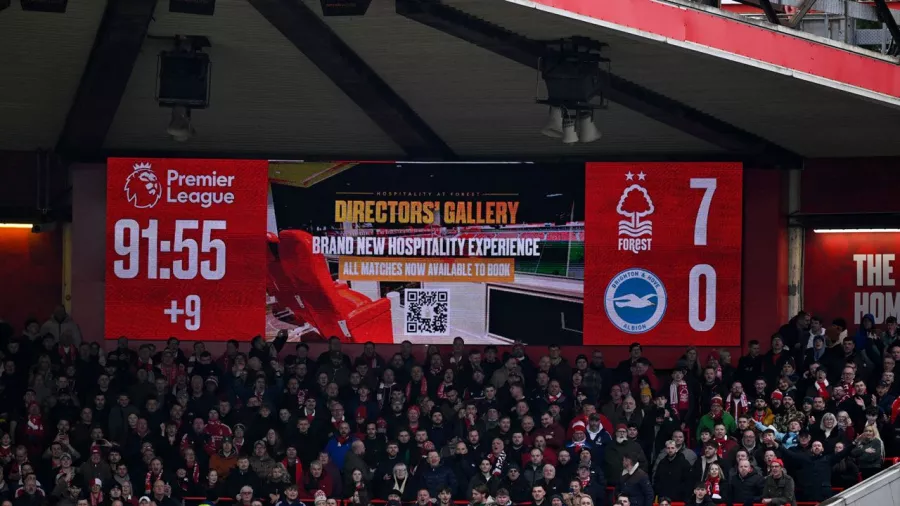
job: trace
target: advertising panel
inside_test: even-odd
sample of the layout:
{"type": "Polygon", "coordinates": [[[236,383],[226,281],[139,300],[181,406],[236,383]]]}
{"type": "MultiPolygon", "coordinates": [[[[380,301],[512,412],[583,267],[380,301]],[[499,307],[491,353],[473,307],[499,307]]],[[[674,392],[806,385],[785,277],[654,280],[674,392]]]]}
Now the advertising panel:
{"type": "Polygon", "coordinates": [[[888,316],[900,317],[900,299],[897,292],[896,256],[900,249],[900,233],[817,233],[809,231],[806,237],[804,265],[804,309],[825,319],[826,323],[836,318],[844,318],[850,326],[858,325],[865,314],[872,314],[876,324],[881,325],[888,316]]]}
{"type": "Polygon", "coordinates": [[[741,272],[741,167],[737,164],[602,164],[347,162],[314,163],[207,160],[109,160],[106,336],[151,339],[245,339],[287,331],[292,341],[336,337],[347,342],[392,342],[449,343],[457,336],[472,344],[504,344],[619,345],[637,341],[653,345],[734,345],[739,343],[741,272]]]}
{"type": "MultiPolygon", "coordinates": [[[[358,341],[448,343],[457,335],[472,343],[509,343],[517,339],[530,343],[581,344],[584,283],[584,165],[514,163],[492,164],[347,163],[329,169],[336,173],[319,182],[273,178],[272,192],[278,239],[269,268],[269,293],[273,314],[310,324],[321,333],[358,341]]],[[[281,174],[292,174],[298,169],[289,166],[278,169],[281,174]]]]}

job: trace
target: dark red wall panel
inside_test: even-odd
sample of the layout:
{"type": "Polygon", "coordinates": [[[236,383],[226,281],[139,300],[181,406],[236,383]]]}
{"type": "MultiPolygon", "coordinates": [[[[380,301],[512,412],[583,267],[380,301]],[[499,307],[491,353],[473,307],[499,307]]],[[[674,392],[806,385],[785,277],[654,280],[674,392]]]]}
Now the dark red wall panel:
{"type": "Polygon", "coordinates": [[[785,207],[786,173],[773,170],[749,170],[745,172],[744,196],[743,286],[742,343],[745,350],[747,341],[757,339],[767,348],[768,339],[787,319],[787,236],[785,207]]]}
{"type": "Polygon", "coordinates": [[[4,289],[0,290],[0,317],[15,327],[16,333],[20,333],[25,319],[32,316],[43,320],[48,318],[54,307],[61,302],[62,278],[62,245],[60,230],[37,234],[33,233],[28,229],[14,229],[0,228],[0,277],[3,281],[4,289]]]}
{"type": "Polygon", "coordinates": [[[900,202],[894,190],[900,186],[900,159],[886,157],[863,159],[834,159],[812,160],[808,162],[801,176],[801,213],[871,213],[900,212],[900,202]]]}

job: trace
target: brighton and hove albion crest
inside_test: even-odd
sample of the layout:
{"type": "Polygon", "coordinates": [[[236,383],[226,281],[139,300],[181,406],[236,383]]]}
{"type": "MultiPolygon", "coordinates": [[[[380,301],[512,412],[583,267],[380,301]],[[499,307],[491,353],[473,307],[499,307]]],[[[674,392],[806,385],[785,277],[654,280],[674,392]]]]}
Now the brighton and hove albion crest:
{"type": "Polygon", "coordinates": [[[154,172],[150,163],[134,163],[133,171],[126,179],[124,188],[126,195],[127,201],[131,203],[137,208],[152,208],[157,204],[161,197],[163,192],[161,184],[158,178],[154,172]]]}
{"type": "MultiPolygon", "coordinates": [[[[629,251],[636,254],[642,251],[650,251],[652,243],[652,221],[647,217],[653,214],[655,210],[653,202],[646,188],[640,184],[632,184],[623,191],[616,208],[616,212],[627,218],[618,222],[618,250],[623,251],[629,251]]],[[[627,181],[634,181],[635,174],[629,172],[625,175],[627,181]]],[[[645,181],[646,175],[641,171],[637,176],[639,181],[645,181]]]]}
{"type": "Polygon", "coordinates": [[[667,302],[666,290],[661,280],[654,274],[647,270],[639,268],[630,268],[615,275],[607,286],[605,293],[605,307],[608,318],[618,328],[624,332],[634,334],[644,333],[655,327],[663,318],[666,310],[667,302]]]}

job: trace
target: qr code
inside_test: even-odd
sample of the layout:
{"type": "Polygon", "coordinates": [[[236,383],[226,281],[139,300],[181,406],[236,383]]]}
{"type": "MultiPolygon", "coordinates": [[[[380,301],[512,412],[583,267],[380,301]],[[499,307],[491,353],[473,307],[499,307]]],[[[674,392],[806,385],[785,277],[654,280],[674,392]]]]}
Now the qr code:
{"type": "Polygon", "coordinates": [[[406,309],[405,314],[405,329],[407,334],[438,336],[448,335],[449,331],[448,321],[449,301],[449,292],[444,290],[406,289],[405,294],[406,309]]]}

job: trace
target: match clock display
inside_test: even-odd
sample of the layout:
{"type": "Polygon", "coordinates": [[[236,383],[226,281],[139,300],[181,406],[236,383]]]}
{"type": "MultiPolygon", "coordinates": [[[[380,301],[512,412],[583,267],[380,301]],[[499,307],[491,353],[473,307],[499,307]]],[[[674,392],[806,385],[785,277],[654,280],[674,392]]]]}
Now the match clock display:
{"type": "Polygon", "coordinates": [[[154,339],[171,335],[196,340],[221,340],[236,335],[256,335],[264,327],[265,315],[265,260],[265,232],[268,165],[266,161],[110,159],[108,163],[107,214],[106,337],[123,335],[139,339],[154,339]]]}

